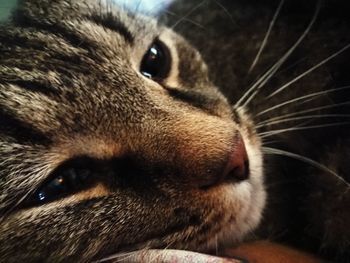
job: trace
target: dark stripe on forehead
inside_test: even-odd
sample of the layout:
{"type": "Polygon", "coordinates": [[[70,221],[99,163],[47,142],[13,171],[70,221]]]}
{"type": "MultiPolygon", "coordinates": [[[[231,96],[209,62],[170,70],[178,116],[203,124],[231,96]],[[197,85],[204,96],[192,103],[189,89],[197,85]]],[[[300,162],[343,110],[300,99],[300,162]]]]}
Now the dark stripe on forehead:
{"type": "Polygon", "coordinates": [[[27,90],[32,92],[39,93],[46,96],[53,97],[60,95],[59,90],[55,89],[48,83],[42,83],[38,81],[32,81],[20,79],[21,78],[15,79],[10,79],[2,78],[1,73],[0,71],[0,84],[9,85],[7,84],[12,84],[17,86],[18,87],[23,88],[23,93],[27,90]]]}
{"type": "Polygon", "coordinates": [[[18,119],[14,116],[7,112],[2,108],[0,106],[0,136],[3,135],[6,137],[14,138],[13,139],[20,144],[31,144],[44,145],[46,146],[51,144],[52,140],[46,135],[37,129],[38,128],[33,127],[29,124],[22,121],[18,119]]]}
{"type": "Polygon", "coordinates": [[[124,37],[125,40],[131,44],[135,43],[134,42],[134,37],[130,31],[128,29],[125,24],[124,24],[115,16],[111,13],[106,13],[108,14],[94,14],[90,17],[95,23],[113,31],[117,32],[119,34],[124,37]]]}
{"type": "Polygon", "coordinates": [[[49,33],[58,37],[63,38],[66,42],[70,44],[74,47],[83,49],[91,51],[98,48],[97,44],[89,40],[85,36],[74,31],[74,29],[68,28],[64,23],[60,24],[49,24],[42,22],[36,20],[31,17],[24,14],[15,13],[13,17],[13,24],[20,27],[24,28],[28,28],[30,31],[35,29],[43,33],[49,33]]]}
{"type": "MultiPolygon", "coordinates": [[[[69,21],[77,22],[78,21],[82,22],[87,21],[92,22],[100,26],[116,32],[122,36],[128,43],[133,43],[134,37],[125,24],[121,22],[117,15],[109,11],[105,12],[100,12],[97,10],[90,10],[90,13],[71,13],[68,9],[66,18],[62,13],[58,13],[57,16],[49,20],[43,15],[39,13],[35,16],[27,10],[18,9],[12,16],[12,24],[16,27],[26,28],[29,30],[37,30],[44,34],[47,33],[58,36],[76,48],[85,50],[89,52],[88,56],[95,60],[101,59],[96,51],[101,50],[102,46],[95,39],[91,39],[89,32],[82,32],[76,29],[69,21]],[[59,17],[63,16],[63,18],[59,17]]],[[[34,8],[34,13],[39,11],[34,8]]]]}
{"type": "Polygon", "coordinates": [[[218,116],[218,114],[214,112],[216,111],[215,110],[222,102],[221,98],[219,97],[214,93],[209,93],[204,90],[199,91],[191,90],[180,90],[175,88],[167,87],[166,88],[166,89],[169,95],[173,98],[177,100],[181,101],[204,111],[209,114],[210,114],[214,116],[218,116]]]}

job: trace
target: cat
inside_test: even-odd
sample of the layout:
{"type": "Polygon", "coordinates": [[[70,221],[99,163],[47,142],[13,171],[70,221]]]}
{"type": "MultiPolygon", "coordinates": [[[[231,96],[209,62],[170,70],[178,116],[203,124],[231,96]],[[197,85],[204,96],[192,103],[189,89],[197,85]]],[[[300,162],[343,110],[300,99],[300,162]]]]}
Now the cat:
{"type": "Polygon", "coordinates": [[[167,27],[153,19],[99,0],[22,0],[9,20],[0,26],[0,172],[0,261],[11,262],[88,262],[105,258],[120,253],[148,248],[169,248],[208,253],[245,240],[267,238],[308,251],[330,260],[349,261],[349,205],[348,128],[346,124],[348,96],[348,24],[344,2],[336,2],[266,1],[262,4],[252,1],[204,1],[176,1],[168,12],[167,27]],[[268,41],[258,60],[254,60],[264,36],[268,36],[268,41]],[[332,58],[305,76],[309,69],[328,58],[332,58]],[[286,107],[273,107],[290,100],[286,107]],[[265,33],[270,22],[271,32],[265,33]]]}

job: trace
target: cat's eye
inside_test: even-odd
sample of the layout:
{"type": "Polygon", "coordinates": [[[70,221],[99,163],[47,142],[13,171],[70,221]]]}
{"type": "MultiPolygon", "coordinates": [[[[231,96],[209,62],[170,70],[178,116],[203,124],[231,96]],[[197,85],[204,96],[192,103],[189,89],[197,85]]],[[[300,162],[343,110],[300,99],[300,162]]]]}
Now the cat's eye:
{"type": "Polygon", "coordinates": [[[73,194],[86,189],[92,186],[94,179],[93,171],[88,167],[84,167],[81,165],[81,161],[74,161],[63,165],[56,170],[50,177],[47,181],[43,183],[33,195],[27,201],[27,206],[33,206],[42,204],[54,201],[59,199],[73,194]]]}
{"type": "Polygon", "coordinates": [[[144,76],[156,81],[160,81],[168,77],[170,69],[171,61],[170,53],[168,49],[165,44],[157,40],[153,43],[144,56],[141,62],[140,71],[144,76]]]}
{"type": "Polygon", "coordinates": [[[88,178],[90,172],[87,170],[78,170],[73,168],[69,169],[47,183],[40,189],[36,193],[34,196],[36,202],[48,202],[53,200],[75,192],[84,188],[87,184],[88,178]]]}

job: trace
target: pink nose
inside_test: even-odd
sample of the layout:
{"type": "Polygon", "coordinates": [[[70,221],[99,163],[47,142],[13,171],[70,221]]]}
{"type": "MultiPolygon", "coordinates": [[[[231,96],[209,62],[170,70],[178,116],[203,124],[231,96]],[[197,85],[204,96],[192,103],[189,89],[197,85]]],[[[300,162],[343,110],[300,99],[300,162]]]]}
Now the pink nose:
{"type": "Polygon", "coordinates": [[[224,171],[224,179],[232,179],[237,181],[241,181],[245,180],[249,178],[249,161],[244,142],[240,134],[238,132],[235,137],[233,145],[232,150],[229,156],[227,165],[224,171]]]}

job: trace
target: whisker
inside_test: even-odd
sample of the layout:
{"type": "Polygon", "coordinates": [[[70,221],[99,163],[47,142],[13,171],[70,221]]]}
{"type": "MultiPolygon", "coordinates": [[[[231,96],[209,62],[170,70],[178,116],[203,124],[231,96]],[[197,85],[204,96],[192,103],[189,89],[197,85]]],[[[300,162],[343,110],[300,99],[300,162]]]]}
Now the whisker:
{"type": "MultiPolygon", "coordinates": [[[[195,21],[188,18],[184,18],[183,22],[184,20],[184,22],[188,22],[202,29],[205,29],[205,27],[199,23],[195,21]]],[[[176,17],[180,17],[177,14],[168,10],[164,10],[163,12],[168,15],[174,16],[176,17]]]]}
{"type": "Polygon", "coordinates": [[[237,26],[238,26],[237,22],[235,20],[232,15],[221,3],[216,0],[213,0],[215,4],[219,6],[228,16],[230,19],[232,23],[233,24],[237,26]]]}
{"type": "Polygon", "coordinates": [[[314,160],[299,154],[293,153],[291,152],[278,149],[269,147],[262,147],[262,151],[266,154],[270,154],[284,156],[292,158],[303,162],[315,167],[328,173],[334,176],[348,187],[350,187],[350,185],[348,182],[335,172],[324,165],[314,160]]]}
{"type": "MultiPolygon", "coordinates": [[[[158,254],[156,254],[152,256],[149,261],[151,263],[155,262],[158,258],[159,260],[160,254],[156,255],[158,254]]],[[[164,250],[166,249],[162,250],[162,252],[166,251],[164,250]]]]}
{"type": "Polygon", "coordinates": [[[262,143],[264,146],[278,143],[281,141],[279,140],[270,140],[268,141],[263,139],[262,142],[262,143]]]}
{"type": "Polygon", "coordinates": [[[290,63],[292,64],[286,66],[286,67],[279,70],[275,75],[275,77],[281,74],[286,72],[291,69],[297,66],[303,62],[307,60],[308,56],[306,56],[304,57],[299,59],[293,63],[290,63]]]}
{"type": "Polygon", "coordinates": [[[131,258],[137,253],[139,253],[139,251],[131,251],[133,252],[129,252],[123,253],[106,258],[102,260],[97,261],[100,262],[107,262],[112,260],[116,260],[116,262],[121,262],[126,261],[131,258]]]}
{"type": "MultiPolygon", "coordinates": [[[[239,108],[242,103],[248,96],[253,97],[255,96],[256,91],[254,92],[255,89],[260,88],[260,83],[262,82],[271,75],[272,75],[277,71],[274,71],[274,70],[279,62],[275,62],[277,63],[275,64],[256,81],[241,97],[236,103],[234,106],[234,108],[239,108]],[[253,95],[250,94],[254,91],[253,95]]],[[[247,103],[243,104],[246,105],[247,103]]]]}
{"type": "Polygon", "coordinates": [[[270,120],[277,120],[298,115],[306,113],[311,113],[309,112],[317,111],[321,110],[334,108],[343,106],[348,105],[350,105],[350,101],[348,101],[346,102],[340,103],[327,105],[313,108],[305,110],[295,112],[283,115],[269,119],[270,120]]]}
{"type": "Polygon", "coordinates": [[[276,120],[273,121],[269,120],[258,123],[255,127],[258,128],[264,127],[270,125],[278,124],[280,123],[289,122],[293,121],[310,119],[321,118],[349,118],[350,116],[350,115],[344,114],[324,114],[320,115],[310,115],[298,117],[288,118],[276,120]]]}
{"type": "Polygon", "coordinates": [[[204,0],[199,3],[199,4],[194,7],[187,13],[183,16],[169,28],[174,29],[175,29],[176,25],[177,26],[186,19],[198,9],[208,1],[206,0],[204,0]]]}
{"type": "Polygon", "coordinates": [[[256,95],[259,91],[271,78],[278,70],[294,51],[300,44],[306,36],[309,33],[317,18],[321,7],[321,1],[318,1],[318,3],[314,14],[309,24],[305,30],[299,38],[287,52],[261,77],[249,88],[237,102],[234,107],[236,108],[240,106],[243,101],[246,100],[243,106],[243,107],[247,105],[256,95]]]}
{"type": "Polygon", "coordinates": [[[277,19],[281,9],[285,1],[286,0],[281,0],[278,6],[270,23],[267,31],[263,40],[256,56],[248,71],[248,75],[253,70],[259,60],[260,57],[267,43],[272,30],[277,19]]]}
{"type": "Polygon", "coordinates": [[[288,87],[299,80],[300,79],[306,76],[318,68],[325,64],[329,61],[336,57],[345,51],[350,48],[350,44],[347,45],[341,49],[325,59],[316,65],[312,67],[292,80],[285,84],[281,87],[265,98],[266,99],[268,99],[272,97],[281,92],[288,87]]]}
{"type": "Polygon", "coordinates": [[[274,130],[266,132],[263,132],[258,135],[262,138],[264,138],[269,137],[274,135],[283,133],[291,131],[298,131],[312,129],[329,127],[345,125],[349,125],[350,123],[350,122],[337,122],[339,123],[334,123],[318,125],[308,126],[294,127],[283,129],[274,130]]]}
{"type": "MultiPolygon", "coordinates": [[[[166,252],[169,248],[170,247],[177,241],[175,240],[171,241],[162,251],[162,252],[166,252]]],[[[159,256],[160,255],[154,255],[154,256],[150,261],[150,262],[154,262],[159,256]]]]}
{"type": "Polygon", "coordinates": [[[274,106],[267,109],[258,113],[256,116],[260,116],[264,114],[279,108],[289,104],[291,104],[298,101],[307,99],[313,97],[317,97],[322,95],[327,94],[334,92],[342,91],[343,90],[350,89],[350,86],[345,86],[343,87],[331,89],[324,91],[312,93],[307,95],[296,98],[286,101],[274,106]]]}

